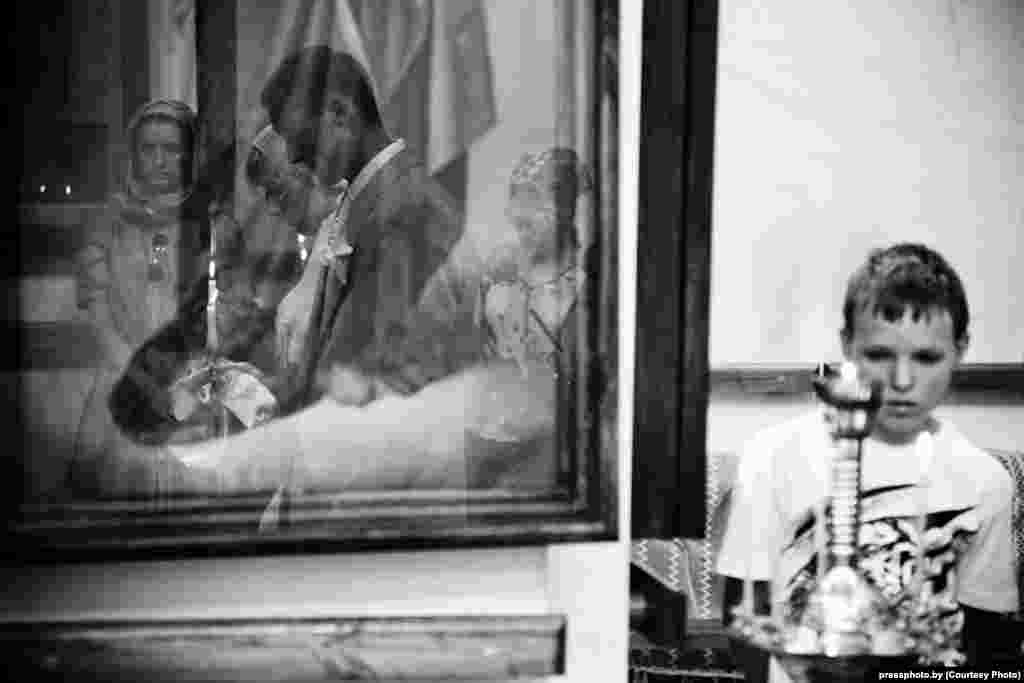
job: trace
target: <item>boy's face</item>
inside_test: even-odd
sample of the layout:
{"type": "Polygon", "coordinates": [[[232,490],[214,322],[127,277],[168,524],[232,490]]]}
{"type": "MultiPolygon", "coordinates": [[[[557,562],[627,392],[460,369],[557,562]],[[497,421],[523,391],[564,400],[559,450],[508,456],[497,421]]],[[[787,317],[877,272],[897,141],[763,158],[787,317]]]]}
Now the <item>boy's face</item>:
{"type": "Polygon", "coordinates": [[[843,340],[844,353],[847,359],[857,364],[861,378],[869,382],[881,381],[884,387],[883,404],[878,414],[874,435],[889,443],[907,443],[928,425],[933,410],[945,396],[949,388],[954,370],[961,360],[965,347],[954,340],[952,319],[947,311],[933,309],[914,320],[912,310],[908,307],[900,319],[890,322],[872,312],[869,307],[855,316],[850,337],[843,340]]]}

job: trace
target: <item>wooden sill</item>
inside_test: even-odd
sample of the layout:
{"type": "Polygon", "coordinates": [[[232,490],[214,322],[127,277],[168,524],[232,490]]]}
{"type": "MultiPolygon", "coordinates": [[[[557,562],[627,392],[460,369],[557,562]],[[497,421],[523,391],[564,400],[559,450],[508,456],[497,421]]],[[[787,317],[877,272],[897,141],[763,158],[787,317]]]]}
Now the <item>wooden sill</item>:
{"type": "Polygon", "coordinates": [[[0,623],[0,645],[7,665],[51,678],[68,676],[75,680],[142,681],[149,683],[188,680],[232,681],[397,680],[542,680],[565,673],[565,618],[559,615],[543,616],[505,616],[184,620],[117,622],[0,623]]]}
{"type": "MultiPolygon", "coordinates": [[[[721,366],[710,370],[710,398],[714,401],[789,400],[810,396],[813,392],[811,381],[816,368],[810,364],[806,366],[778,365],[739,365],[721,366]]],[[[965,364],[954,375],[949,401],[955,403],[977,404],[1024,405],[1024,363],[965,364]]]]}

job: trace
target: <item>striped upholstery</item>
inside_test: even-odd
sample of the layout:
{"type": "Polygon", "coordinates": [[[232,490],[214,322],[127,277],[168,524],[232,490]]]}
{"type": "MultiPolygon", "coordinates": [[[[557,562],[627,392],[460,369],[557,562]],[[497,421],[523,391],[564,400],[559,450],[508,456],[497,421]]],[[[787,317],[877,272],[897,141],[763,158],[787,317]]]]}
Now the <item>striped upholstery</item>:
{"type": "Polygon", "coordinates": [[[715,560],[724,532],[730,492],[736,469],[736,455],[730,452],[708,453],[707,486],[707,500],[703,539],[636,539],[632,542],[631,561],[671,590],[685,594],[687,598],[687,613],[694,619],[702,621],[720,620],[722,613],[724,582],[715,572],[715,560]]]}
{"type": "Polygon", "coordinates": [[[1012,541],[1016,549],[1018,590],[1018,617],[1024,620],[1024,451],[1010,451],[990,449],[989,451],[1008,471],[1014,483],[1014,495],[1012,507],[1012,541]]]}

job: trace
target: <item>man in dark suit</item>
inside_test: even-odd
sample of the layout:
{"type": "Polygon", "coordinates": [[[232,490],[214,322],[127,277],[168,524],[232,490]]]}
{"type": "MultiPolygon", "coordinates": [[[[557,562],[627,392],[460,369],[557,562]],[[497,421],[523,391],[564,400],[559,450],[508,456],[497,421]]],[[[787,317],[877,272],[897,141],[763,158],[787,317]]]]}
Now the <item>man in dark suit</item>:
{"type": "Polygon", "coordinates": [[[503,406],[514,409],[524,440],[551,431],[555,411],[537,396],[550,394],[550,382],[535,386],[547,377],[526,381],[515,364],[497,362],[484,368],[477,366],[482,349],[465,301],[448,301],[463,288],[452,286],[450,251],[461,236],[462,220],[446,195],[401,140],[393,140],[384,129],[366,72],[351,56],[317,46],[288,57],[270,78],[261,97],[274,130],[284,139],[289,163],[309,169],[332,205],[320,226],[302,277],[277,310],[279,353],[299,364],[300,390],[282,398],[283,417],[230,437],[173,447],[175,492],[335,490],[370,488],[458,488],[477,484],[476,464],[468,464],[467,427],[480,422],[481,397],[500,394],[503,406]]]}
{"type": "MultiPolygon", "coordinates": [[[[317,45],[287,57],[266,83],[261,99],[274,129],[285,139],[291,163],[308,166],[323,187],[333,190],[339,201],[322,223],[301,281],[278,310],[279,353],[299,366],[299,389],[284,405],[288,411],[311,404],[323,392],[321,379],[334,368],[361,367],[402,336],[426,282],[446,259],[463,232],[461,218],[447,194],[399,139],[393,139],[384,128],[368,74],[352,56],[317,45]]],[[[353,400],[360,403],[370,398],[363,389],[354,386],[353,400]]]]}

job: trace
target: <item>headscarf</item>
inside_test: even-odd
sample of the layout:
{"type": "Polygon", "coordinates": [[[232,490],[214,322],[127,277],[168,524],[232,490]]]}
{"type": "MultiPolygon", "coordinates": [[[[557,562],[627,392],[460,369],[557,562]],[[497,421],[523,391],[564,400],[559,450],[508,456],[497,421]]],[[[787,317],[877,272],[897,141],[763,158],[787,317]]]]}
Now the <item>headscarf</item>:
{"type": "Polygon", "coordinates": [[[113,195],[124,217],[131,222],[173,220],[180,220],[180,209],[193,192],[199,173],[199,147],[197,117],[186,103],[169,99],[158,99],[149,102],[138,109],[127,125],[123,148],[122,176],[120,180],[121,190],[113,195]],[[182,188],[175,192],[153,196],[144,192],[137,179],[135,166],[136,152],[136,138],[143,123],[155,117],[167,118],[177,123],[183,130],[187,139],[187,159],[182,188]]]}

